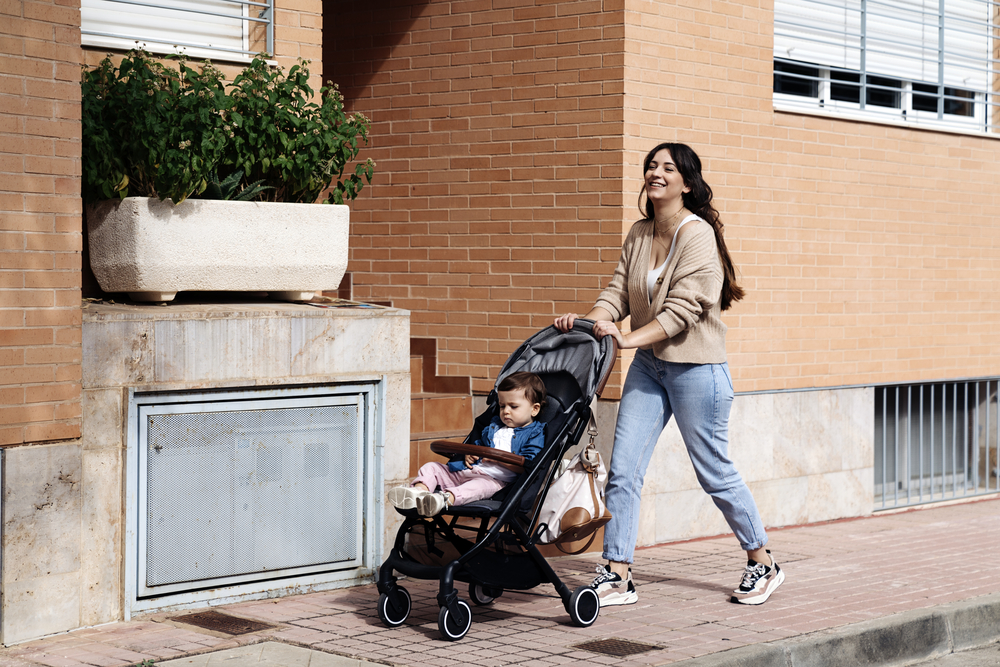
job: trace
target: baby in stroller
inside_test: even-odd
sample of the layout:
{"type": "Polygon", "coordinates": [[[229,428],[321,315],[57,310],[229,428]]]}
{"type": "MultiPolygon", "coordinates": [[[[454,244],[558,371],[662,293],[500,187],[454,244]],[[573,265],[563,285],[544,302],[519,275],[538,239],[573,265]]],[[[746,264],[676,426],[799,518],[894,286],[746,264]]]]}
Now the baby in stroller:
{"type": "MultiPolygon", "coordinates": [[[[407,589],[399,583],[397,574],[413,579],[438,580],[438,628],[443,638],[452,642],[463,638],[473,624],[470,605],[460,597],[455,583],[468,583],[470,600],[477,606],[489,605],[506,590],[529,590],[543,583],[552,584],[573,624],[585,628],[596,622],[601,606],[596,590],[588,584],[572,589],[563,582],[539,550],[547,525],[538,521],[543,502],[561,460],[587,433],[596,436],[591,404],[605,386],[618,353],[614,338],[608,335],[599,341],[592,334],[593,321],[577,319],[570,331],[564,332],[550,326],[528,338],[507,360],[486,400],[486,407],[463,442],[433,441],[429,449],[450,459],[462,472],[473,459],[507,464],[517,474],[490,497],[462,502],[457,487],[441,483],[437,477],[416,478],[425,488],[410,486],[390,490],[390,499],[403,519],[391,549],[377,572],[377,614],[386,627],[399,627],[408,620],[414,603],[407,589]],[[508,428],[523,423],[522,429],[539,429],[540,451],[531,436],[522,445],[512,432],[511,447],[521,454],[481,446],[494,444],[499,422],[508,428]],[[431,517],[418,513],[417,497],[428,498],[438,485],[453,492],[441,498],[442,509],[431,517]],[[528,414],[512,421],[503,417],[509,408],[499,394],[512,390],[525,399],[521,409],[528,414]],[[541,379],[542,387],[533,394],[528,384],[506,384],[515,375],[541,379]]],[[[436,507],[425,502],[424,512],[435,511],[436,507]]],[[[440,464],[435,474],[448,468],[440,464]]]]}
{"type": "MultiPolygon", "coordinates": [[[[430,462],[423,465],[410,486],[402,486],[391,489],[388,495],[389,502],[398,509],[416,509],[422,517],[436,516],[449,507],[490,498],[517,477],[519,471],[500,461],[482,461],[476,456],[467,453],[464,458],[446,463],[430,462]]],[[[529,372],[516,372],[504,378],[497,387],[498,411],[473,444],[490,447],[522,456],[527,461],[533,460],[545,444],[544,423],[533,421],[546,403],[546,387],[539,376],[529,372]]]]}

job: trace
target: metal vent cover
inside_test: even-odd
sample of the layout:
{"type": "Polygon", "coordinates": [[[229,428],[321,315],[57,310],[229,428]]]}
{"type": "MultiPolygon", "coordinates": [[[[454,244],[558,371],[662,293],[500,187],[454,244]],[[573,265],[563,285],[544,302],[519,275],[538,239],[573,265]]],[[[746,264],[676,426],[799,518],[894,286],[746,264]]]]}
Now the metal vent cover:
{"type": "Polygon", "coordinates": [[[278,627],[274,625],[248,619],[236,617],[212,610],[181,616],[169,618],[171,620],[192,625],[213,631],[231,635],[241,635],[278,627]]]}
{"type": "Polygon", "coordinates": [[[655,645],[620,639],[605,639],[603,640],[596,640],[575,645],[574,644],[571,648],[597,653],[610,656],[621,657],[633,655],[661,649],[662,647],[655,645]]]}
{"type": "MultiPolygon", "coordinates": [[[[365,520],[371,453],[369,393],[356,392],[304,397],[275,390],[273,399],[206,401],[203,393],[190,403],[179,399],[137,405],[136,564],[136,599],[151,599],[189,591],[208,591],[226,586],[363,567],[367,548],[365,520]]],[[[264,391],[248,394],[258,398],[264,391]]]]}

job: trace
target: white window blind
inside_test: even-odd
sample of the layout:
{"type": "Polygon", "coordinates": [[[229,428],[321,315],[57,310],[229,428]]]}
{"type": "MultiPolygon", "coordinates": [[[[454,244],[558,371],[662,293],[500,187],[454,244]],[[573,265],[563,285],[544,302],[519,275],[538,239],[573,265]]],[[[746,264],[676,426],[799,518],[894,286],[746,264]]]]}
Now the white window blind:
{"type": "Polygon", "coordinates": [[[999,79],[995,57],[1000,40],[997,22],[998,0],[775,0],[774,56],[776,64],[775,102],[795,101],[780,91],[803,98],[815,93],[812,105],[833,111],[851,109],[851,94],[845,93],[844,80],[855,87],[856,110],[886,113],[889,109],[906,121],[938,121],[971,129],[996,131],[991,119],[999,79]]]}
{"type": "Polygon", "coordinates": [[[273,53],[273,0],[81,0],[82,43],[87,46],[118,49],[133,49],[138,43],[154,53],[184,53],[193,58],[207,58],[244,60],[261,51],[273,53]]]}

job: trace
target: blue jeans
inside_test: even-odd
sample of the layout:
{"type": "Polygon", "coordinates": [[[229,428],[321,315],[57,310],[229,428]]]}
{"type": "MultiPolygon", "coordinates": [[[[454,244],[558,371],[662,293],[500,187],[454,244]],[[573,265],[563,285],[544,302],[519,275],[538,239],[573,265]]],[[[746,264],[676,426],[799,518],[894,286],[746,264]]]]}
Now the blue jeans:
{"type": "Polygon", "coordinates": [[[659,436],[673,414],[700,484],[711,497],[744,549],[748,551],[763,547],[768,541],[757,507],[747,486],[728,456],[728,423],[734,392],[727,364],[682,364],[662,361],[646,350],[638,350],[627,376],[620,404],[606,494],[606,502],[613,518],[605,527],[603,557],[610,561],[632,563],[638,532],[640,496],[645,474],[659,436]]]}

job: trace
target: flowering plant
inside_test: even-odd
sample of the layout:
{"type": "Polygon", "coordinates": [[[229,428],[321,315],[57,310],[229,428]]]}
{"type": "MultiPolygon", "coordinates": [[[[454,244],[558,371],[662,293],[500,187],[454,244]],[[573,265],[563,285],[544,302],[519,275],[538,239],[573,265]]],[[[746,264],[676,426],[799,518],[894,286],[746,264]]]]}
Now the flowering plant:
{"type": "Polygon", "coordinates": [[[356,165],[354,172],[344,177],[345,168],[360,152],[359,142],[366,143],[371,121],[359,113],[345,114],[342,95],[334,85],[320,89],[321,103],[313,102],[307,61],[301,60],[286,73],[258,56],[228,85],[221,70],[206,62],[195,70],[181,57],[175,69],[155,60],[144,50],[131,50],[116,67],[108,56],[93,70],[84,69],[82,83],[83,169],[83,198],[87,202],[132,195],[172,199],[175,204],[192,197],[312,203],[336,181],[324,203],[354,200],[366,180],[370,185],[376,164],[370,159],[356,165]]]}

